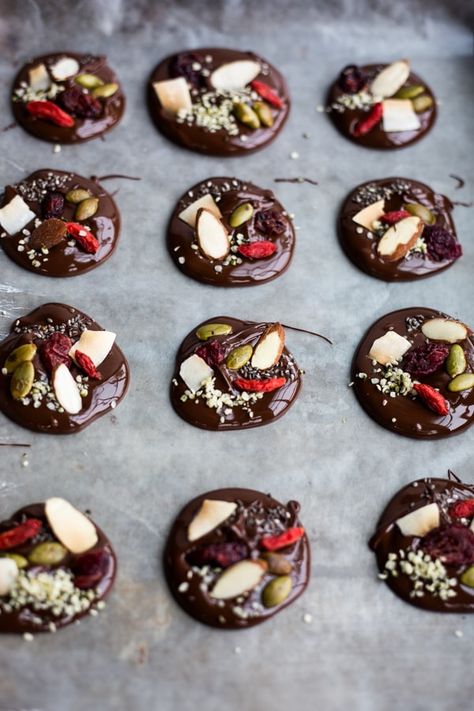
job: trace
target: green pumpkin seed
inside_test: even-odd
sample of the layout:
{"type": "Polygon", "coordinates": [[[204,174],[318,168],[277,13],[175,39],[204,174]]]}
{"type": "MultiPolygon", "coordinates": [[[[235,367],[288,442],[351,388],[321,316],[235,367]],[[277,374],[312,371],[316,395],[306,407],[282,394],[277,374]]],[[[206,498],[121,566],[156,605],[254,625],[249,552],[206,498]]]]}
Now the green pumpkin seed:
{"type": "Polygon", "coordinates": [[[239,122],[253,129],[258,129],[260,126],[260,120],[257,114],[251,107],[246,104],[242,102],[235,102],[233,109],[234,114],[239,122]]]}
{"type": "Polygon", "coordinates": [[[106,83],[92,90],[92,95],[96,98],[109,98],[115,94],[119,90],[119,85],[116,83],[106,83]]]}
{"type": "Polygon", "coordinates": [[[88,73],[84,73],[79,75],[75,77],[74,81],[79,85],[87,89],[94,89],[100,86],[104,86],[104,81],[97,76],[93,74],[88,73]]]}
{"type": "Polygon", "coordinates": [[[474,588],[474,566],[471,566],[462,574],[461,578],[461,582],[469,587],[470,587],[474,588]]]}
{"type": "Polygon", "coordinates": [[[76,209],[75,214],[75,219],[79,221],[84,221],[88,219],[94,215],[97,211],[99,203],[99,199],[94,197],[89,197],[80,202],[76,209]]]}
{"type": "Polygon", "coordinates": [[[37,346],[31,343],[27,343],[18,347],[12,351],[5,362],[4,367],[8,374],[12,374],[20,363],[28,361],[32,361],[37,351],[37,346]]]}
{"type": "Polygon", "coordinates": [[[30,553],[28,557],[29,558],[29,562],[35,565],[58,565],[63,561],[67,554],[67,549],[58,542],[44,542],[35,546],[30,553]]]}
{"type": "Polygon", "coordinates": [[[28,565],[28,560],[23,556],[18,554],[12,553],[5,553],[1,555],[0,556],[2,558],[8,558],[14,561],[19,569],[24,568],[28,565]]]}
{"type": "Polygon", "coordinates": [[[229,219],[229,223],[232,228],[236,228],[240,226],[249,220],[253,216],[254,209],[251,203],[247,202],[242,204],[235,208],[231,215],[229,219]]]}
{"type": "Polygon", "coordinates": [[[400,88],[393,98],[400,99],[413,99],[421,94],[425,91],[425,87],[421,85],[414,85],[410,86],[407,86],[400,88]]]}
{"type": "Polygon", "coordinates": [[[35,374],[35,370],[32,361],[25,361],[18,365],[13,374],[10,386],[12,397],[17,400],[24,398],[29,394],[33,384],[35,374]]]}
{"type": "Polygon", "coordinates": [[[253,352],[253,348],[250,344],[246,344],[236,348],[228,355],[226,360],[226,364],[229,369],[236,370],[243,367],[250,359],[253,352]]]}
{"type": "Polygon", "coordinates": [[[410,213],[410,214],[418,217],[422,219],[425,224],[430,225],[434,224],[436,220],[436,217],[428,208],[421,204],[417,203],[408,203],[403,205],[403,209],[410,213]]]}
{"type": "Polygon", "coordinates": [[[267,562],[268,566],[268,572],[273,575],[282,576],[287,575],[291,572],[292,568],[292,564],[284,555],[271,551],[263,552],[261,557],[267,562]]]}
{"type": "Polygon", "coordinates": [[[472,389],[474,386],[474,373],[463,373],[456,376],[448,385],[448,390],[452,392],[459,392],[472,389]]]}
{"type": "Polygon", "coordinates": [[[412,103],[415,113],[422,113],[432,107],[434,103],[434,101],[432,97],[428,95],[423,95],[415,97],[413,100],[412,98],[412,103]]]}
{"type": "Polygon", "coordinates": [[[272,127],[274,123],[273,113],[269,105],[262,101],[258,101],[253,104],[253,108],[259,119],[262,125],[268,127],[272,127]]]}
{"type": "Polygon", "coordinates": [[[453,378],[461,374],[465,371],[467,364],[466,358],[462,347],[458,343],[451,346],[448,357],[446,363],[446,370],[449,375],[453,378]]]}
{"type": "Polygon", "coordinates": [[[283,576],[279,576],[270,581],[264,588],[262,592],[262,601],[264,606],[268,608],[274,607],[284,602],[288,597],[292,589],[292,578],[288,575],[283,576]]]}
{"type": "Polygon", "coordinates": [[[67,193],[65,197],[66,201],[73,204],[77,204],[91,197],[91,193],[88,190],[80,188],[75,189],[71,190],[67,193]]]}
{"type": "Polygon", "coordinates": [[[232,333],[232,328],[229,324],[217,323],[207,323],[197,329],[196,334],[199,340],[205,341],[212,337],[216,336],[227,335],[232,333]]]}

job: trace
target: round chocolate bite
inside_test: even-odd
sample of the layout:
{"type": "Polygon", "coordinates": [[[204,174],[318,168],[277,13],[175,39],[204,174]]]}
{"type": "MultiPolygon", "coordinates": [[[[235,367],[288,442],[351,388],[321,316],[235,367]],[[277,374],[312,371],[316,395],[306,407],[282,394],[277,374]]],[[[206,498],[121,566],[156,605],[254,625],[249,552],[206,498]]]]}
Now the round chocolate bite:
{"type": "Polygon", "coordinates": [[[18,424],[33,431],[50,434],[70,434],[80,431],[98,418],[115,409],[127,392],[129,381],[129,367],[124,355],[115,343],[115,333],[103,330],[94,320],[76,308],[56,303],[47,303],[12,323],[10,335],[0,343],[0,410],[9,418],[18,424]]]}
{"type": "Polygon", "coordinates": [[[474,344],[471,328],[439,311],[422,307],[413,307],[392,312],[377,320],[365,334],[355,354],[352,366],[351,385],[360,403],[369,416],[382,426],[401,435],[422,439],[441,438],[460,433],[472,425],[474,418],[474,344]]]}
{"type": "Polygon", "coordinates": [[[430,611],[463,613],[474,612],[474,486],[465,484],[456,479],[427,478],[415,481],[401,489],[388,504],[377,525],[376,531],[369,544],[376,555],[380,576],[394,593],[410,604],[430,611]]]}
{"type": "Polygon", "coordinates": [[[177,414],[192,425],[209,430],[224,430],[245,429],[261,426],[274,421],[286,413],[298,396],[301,386],[301,373],[292,355],[285,347],[285,330],[279,323],[258,323],[225,316],[218,316],[205,321],[187,335],[178,351],[170,392],[171,402],[177,414]]]}
{"type": "Polygon", "coordinates": [[[214,177],[195,185],[180,198],[173,212],[168,226],[167,239],[169,253],[179,269],[189,276],[205,283],[220,286],[247,286],[261,284],[276,278],[288,268],[292,257],[295,239],[294,227],[287,213],[271,191],[234,178],[214,177]]]}
{"type": "Polygon", "coordinates": [[[262,148],[274,140],[286,121],[291,106],[286,84],[281,74],[265,60],[254,53],[222,48],[200,48],[171,55],[162,60],[153,71],[148,82],[147,95],[149,109],[152,119],[159,130],[172,141],[188,149],[209,155],[232,156],[249,153],[262,148]]]}
{"type": "Polygon", "coordinates": [[[97,180],[88,179],[74,173],[49,169],[43,169],[33,173],[17,184],[6,186],[0,202],[0,245],[8,256],[21,267],[38,274],[55,277],[76,276],[97,267],[109,258],[117,246],[120,230],[120,215],[115,201],[97,180]]]}
{"type": "Polygon", "coordinates": [[[430,130],[436,118],[436,100],[431,90],[424,81],[411,71],[410,62],[406,60],[400,60],[391,64],[373,64],[362,66],[350,65],[345,67],[329,91],[326,110],[337,129],[346,137],[364,147],[379,149],[396,149],[413,144],[430,130]]]}
{"type": "Polygon", "coordinates": [[[451,266],[462,254],[462,247],[457,240],[455,228],[451,214],[453,206],[448,198],[433,191],[429,186],[411,179],[395,177],[372,181],[357,186],[347,197],[340,211],[338,223],[339,239],[346,254],[353,263],[363,271],[374,277],[387,281],[408,281],[433,275],[451,266]]]}
{"type": "Polygon", "coordinates": [[[121,120],[125,106],[125,97],[115,74],[107,63],[106,57],[68,52],[41,55],[25,64],[15,78],[12,89],[11,102],[13,113],[17,122],[32,135],[43,140],[61,144],[78,143],[99,137],[111,129],[121,120]]]}
{"type": "Polygon", "coordinates": [[[203,624],[224,629],[242,629],[261,623],[292,603],[304,592],[310,578],[310,549],[308,539],[298,517],[300,506],[296,501],[289,501],[285,506],[268,495],[252,490],[237,487],[212,491],[197,497],[187,504],[175,520],[168,538],[164,554],[164,567],[167,581],[175,601],[189,614],[203,624]]]}
{"type": "Polygon", "coordinates": [[[54,632],[89,614],[94,615],[105,606],[103,600],[108,594],[114,582],[117,565],[115,553],[106,535],[84,514],[75,508],[66,500],[55,497],[43,503],[32,504],[21,509],[8,519],[0,522],[0,633],[33,634],[44,632],[54,632]]]}

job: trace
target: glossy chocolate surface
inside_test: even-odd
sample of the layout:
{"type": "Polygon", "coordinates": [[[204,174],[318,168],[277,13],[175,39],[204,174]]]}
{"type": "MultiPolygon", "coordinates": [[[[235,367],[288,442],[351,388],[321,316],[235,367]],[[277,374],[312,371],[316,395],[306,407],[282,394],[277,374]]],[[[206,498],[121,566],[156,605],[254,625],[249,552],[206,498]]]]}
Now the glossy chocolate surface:
{"type": "MultiPolygon", "coordinates": [[[[415,379],[438,389],[449,404],[449,411],[447,415],[439,415],[432,411],[417,396],[414,400],[410,395],[392,397],[379,391],[370,379],[383,377],[383,368],[379,364],[374,365],[368,355],[374,341],[383,335],[390,329],[409,340],[414,346],[419,346],[428,341],[421,331],[423,321],[438,317],[453,318],[438,311],[422,307],[413,307],[392,312],[377,320],[368,330],[357,349],[352,366],[353,389],[360,403],[369,416],[382,426],[401,435],[422,439],[441,438],[460,433],[469,427],[474,422],[474,389],[457,392],[451,392],[446,388],[451,379],[443,366],[432,374],[415,379]],[[363,379],[357,377],[357,373],[366,373],[367,377],[363,379]]],[[[470,372],[474,371],[474,342],[470,331],[468,337],[460,342],[465,354],[470,372]]]]}
{"type": "MultiPolygon", "coordinates": [[[[33,572],[50,571],[58,568],[68,570],[82,556],[103,549],[107,556],[105,567],[102,577],[96,586],[90,587],[97,593],[90,608],[75,614],[64,613],[59,616],[53,615],[51,611],[45,610],[38,611],[29,606],[24,606],[18,610],[6,611],[1,604],[7,602],[8,596],[0,597],[0,633],[13,633],[18,634],[48,632],[52,631],[50,627],[51,622],[57,629],[64,627],[85,616],[89,615],[91,610],[95,609],[98,602],[104,599],[111,590],[116,575],[117,561],[115,553],[110,542],[101,529],[94,524],[98,535],[98,540],[95,546],[79,556],[69,552],[63,561],[57,566],[39,566],[30,563],[24,570],[33,572]]],[[[51,529],[45,514],[45,506],[42,502],[24,507],[15,513],[10,519],[0,522],[0,534],[10,529],[12,525],[20,523],[29,518],[40,519],[43,525],[39,534],[34,538],[18,546],[0,552],[0,558],[2,553],[14,553],[27,557],[37,543],[45,541],[58,541],[51,529]]]]}
{"type": "Polygon", "coordinates": [[[402,209],[404,203],[418,203],[428,208],[436,217],[435,225],[443,228],[456,237],[455,227],[451,214],[453,206],[448,198],[434,192],[428,185],[406,178],[393,177],[380,180],[369,181],[358,186],[349,194],[342,206],[338,221],[338,231],[341,244],[346,254],[355,265],[371,276],[387,281],[407,281],[429,276],[447,269],[457,258],[434,261],[428,253],[411,252],[400,260],[389,262],[377,253],[378,240],[374,234],[351,219],[363,208],[379,200],[380,196],[385,197],[385,212],[398,211],[402,209]]]}
{"type": "MultiPolygon", "coordinates": [[[[71,434],[79,431],[115,408],[126,394],[129,382],[129,367],[124,355],[116,344],[98,368],[103,380],[88,379],[88,394],[82,398],[82,409],[77,415],[48,408],[44,399],[40,407],[34,408],[32,404],[24,405],[22,401],[13,399],[10,392],[11,376],[0,372],[0,410],[9,418],[18,424],[33,431],[50,434],[71,434]]],[[[63,304],[49,303],[38,308],[13,323],[10,335],[0,343],[0,363],[2,367],[10,353],[17,347],[25,343],[32,342],[40,346],[43,339],[58,330],[69,336],[74,342],[78,340],[84,327],[90,330],[103,330],[93,319],[77,309],[63,304]]],[[[35,379],[49,377],[41,360],[38,350],[33,361],[35,369],[35,379]]],[[[73,362],[70,369],[73,377],[85,375],[73,362]]]]}
{"type": "MultiPolygon", "coordinates": [[[[73,189],[80,188],[88,190],[91,196],[99,199],[98,209],[94,216],[80,223],[89,228],[100,244],[98,251],[94,254],[87,253],[75,240],[67,237],[60,243],[50,249],[46,255],[37,249],[34,259],[29,257],[31,235],[25,235],[23,231],[12,235],[0,231],[0,245],[8,256],[20,266],[34,273],[55,277],[63,277],[76,276],[97,267],[111,256],[117,246],[120,230],[120,216],[116,203],[108,192],[95,180],[88,179],[74,173],[49,169],[43,169],[33,173],[16,185],[7,186],[0,202],[1,206],[7,204],[16,194],[21,196],[31,210],[36,214],[38,219],[43,220],[43,214],[41,204],[46,194],[52,190],[64,194],[73,189]]],[[[65,201],[61,220],[74,222],[77,205],[71,204],[65,201]]],[[[34,220],[26,228],[31,234],[36,226],[34,220]]]]}
{"type": "Polygon", "coordinates": [[[272,191],[263,189],[248,182],[226,177],[213,177],[195,185],[180,198],[173,212],[168,226],[167,239],[168,250],[177,267],[185,274],[202,282],[218,286],[244,286],[261,284],[276,278],[288,268],[292,257],[295,240],[295,233],[293,225],[282,205],[275,197],[272,191]],[[225,264],[226,260],[211,260],[198,249],[194,229],[179,217],[179,213],[205,194],[211,194],[222,214],[222,220],[228,233],[231,237],[231,243],[237,247],[236,236],[242,234],[244,243],[265,240],[273,242],[278,248],[272,256],[259,259],[251,259],[231,250],[229,254],[231,260],[242,262],[225,264]],[[256,225],[256,214],[263,210],[274,210],[284,225],[282,233],[274,236],[258,229],[256,225]],[[251,203],[255,211],[248,221],[236,228],[230,226],[229,219],[234,209],[243,203],[251,203]]]}
{"type": "MultiPolygon", "coordinates": [[[[379,569],[382,573],[389,554],[408,549],[417,550],[421,539],[413,536],[404,536],[395,521],[399,518],[422,506],[436,502],[440,508],[440,525],[454,523],[448,512],[449,504],[474,497],[474,486],[447,479],[429,478],[415,481],[403,488],[390,501],[378,522],[376,531],[369,544],[376,555],[379,569]]],[[[414,586],[407,575],[400,572],[397,576],[388,575],[386,582],[394,593],[410,604],[430,611],[463,613],[474,612],[474,589],[459,582],[454,588],[457,595],[446,600],[427,592],[422,596],[410,595],[414,586]]],[[[458,578],[469,565],[460,566],[444,564],[450,577],[458,578]]]]}
{"type": "MultiPolygon", "coordinates": [[[[113,96],[100,100],[103,106],[102,114],[95,118],[86,118],[74,117],[74,125],[70,127],[58,126],[49,121],[32,116],[27,110],[24,103],[16,100],[11,102],[12,110],[16,120],[23,128],[36,137],[46,141],[62,144],[80,143],[101,136],[111,129],[121,120],[125,107],[125,98],[116,75],[108,65],[105,56],[95,56],[70,52],[62,52],[39,56],[28,62],[22,67],[15,78],[12,88],[12,97],[19,88],[22,82],[29,83],[29,70],[42,63],[46,66],[49,72],[49,67],[62,58],[66,57],[75,59],[80,64],[80,73],[92,74],[100,78],[105,84],[118,82],[119,88],[113,96]]],[[[74,83],[74,76],[62,82],[56,82],[62,86],[74,83]]]]}
{"type": "MultiPolygon", "coordinates": [[[[369,112],[359,109],[347,109],[342,112],[331,110],[329,116],[340,133],[352,141],[367,148],[384,149],[397,149],[413,144],[422,138],[432,127],[437,116],[436,101],[431,107],[422,113],[417,114],[421,125],[419,129],[399,132],[392,132],[388,133],[382,130],[382,120],[367,134],[360,136],[354,136],[353,130],[358,121],[367,117],[369,112]]],[[[345,93],[336,79],[329,92],[327,103],[329,108],[345,93]]],[[[388,65],[381,63],[362,66],[361,68],[367,75],[369,82],[374,79],[377,74],[388,65]]],[[[435,99],[433,93],[423,80],[414,73],[410,73],[408,80],[404,86],[421,85],[425,87],[424,93],[435,99]]]]}
{"type": "Polygon", "coordinates": [[[254,490],[235,488],[227,488],[200,495],[187,504],[175,520],[169,535],[164,554],[164,567],[167,581],[173,596],[179,605],[190,615],[204,624],[224,629],[241,629],[261,623],[292,603],[304,592],[310,578],[310,547],[306,534],[296,542],[278,551],[291,563],[292,590],[287,599],[276,607],[266,608],[261,602],[261,590],[274,576],[267,572],[258,586],[248,594],[224,601],[218,601],[208,594],[218,575],[211,572],[212,581],[205,583],[205,590],[201,586],[203,579],[196,568],[186,558],[197,549],[210,544],[234,541],[246,544],[250,559],[259,558],[263,551],[259,546],[259,539],[264,535],[275,535],[290,527],[301,526],[298,517],[300,506],[296,501],[289,501],[285,507],[270,496],[254,490]],[[205,499],[214,499],[238,503],[238,509],[220,526],[193,542],[188,541],[188,527],[205,499]]]}
{"type": "MultiPolygon", "coordinates": [[[[275,68],[253,52],[243,52],[231,49],[211,47],[213,48],[199,48],[168,56],[155,67],[148,82],[147,97],[151,117],[158,129],[173,142],[188,149],[210,155],[227,156],[241,155],[261,149],[275,139],[286,121],[290,107],[290,101],[285,80],[275,68]],[[256,79],[269,85],[279,96],[285,105],[280,109],[272,108],[273,124],[270,128],[263,126],[254,130],[239,122],[239,133],[235,136],[221,128],[213,132],[194,124],[178,123],[176,117],[163,109],[153,87],[153,83],[173,78],[179,75],[172,71],[176,58],[181,55],[192,55],[210,74],[223,64],[239,60],[250,60],[260,62],[263,69],[256,79]]],[[[209,77],[201,77],[201,86],[199,92],[213,91],[209,77]]],[[[193,104],[198,96],[192,95],[193,104]]]]}

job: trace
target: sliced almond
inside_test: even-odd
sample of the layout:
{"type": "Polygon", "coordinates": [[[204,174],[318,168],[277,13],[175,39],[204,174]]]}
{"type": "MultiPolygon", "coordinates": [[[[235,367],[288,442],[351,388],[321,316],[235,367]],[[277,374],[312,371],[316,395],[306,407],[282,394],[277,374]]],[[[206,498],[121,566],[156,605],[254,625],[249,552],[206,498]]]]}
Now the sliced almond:
{"type": "Polygon", "coordinates": [[[377,253],[387,261],[391,262],[396,261],[404,257],[416,243],[423,229],[424,224],[420,217],[411,216],[401,220],[389,228],[380,239],[377,245],[377,253]]]}
{"type": "Polygon", "coordinates": [[[242,560],[227,568],[220,576],[210,593],[211,598],[225,600],[235,598],[255,588],[261,581],[266,571],[266,567],[262,562],[250,560],[242,560]]]}
{"type": "Polygon", "coordinates": [[[217,218],[221,218],[222,214],[212,195],[207,194],[192,203],[178,215],[179,218],[193,228],[195,227],[197,214],[200,208],[204,208],[213,213],[217,218]]]}
{"type": "Polygon", "coordinates": [[[51,83],[50,77],[47,70],[46,66],[42,63],[30,69],[28,73],[29,75],[29,85],[31,89],[35,92],[40,91],[46,91],[50,87],[51,83]]]}
{"type": "Polygon", "coordinates": [[[369,205],[358,212],[357,214],[352,217],[352,220],[368,230],[372,230],[372,223],[380,219],[385,213],[385,200],[381,199],[369,205]]]}
{"type": "Polygon", "coordinates": [[[8,234],[12,235],[16,234],[26,227],[27,224],[33,220],[36,216],[34,212],[32,212],[21,196],[15,194],[15,197],[8,203],[0,209],[0,225],[8,234]]]}
{"type": "Polygon", "coordinates": [[[68,414],[78,414],[82,408],[82,399],[78,389],[77,384],[66,365],[62,363],[55,368],[52,378],[52,383],[55,395],[59,403],[68,414]]]}
{"type": "Polygon", "coordinates": [[[199,390],[203,382],[212,376],[214,372],[212,368],[201,357],[196,354],[193,354],[181,363],[179,374],[185,383],[187,387],[191,392],[195,392],[199,390]]]}
{"type": "Polygon", "coordinates": [[[409,77],[410,73],[410,63],[405,60],[399,60],[384,68],[374,79],[370,87],[371,93],[378,98],[385,98],[393,96],[405,83],[409,77]]]}
{"type": "Polygon", "coordinates": [[[374,360],[383,365],[393,364],[398,362],[411,347],[412,345],[408,340],[391,329],[382,336],[374,341],[369,352],[369,357],[374,360]]]}
{"type": "Polygon", "coordinates": [[[17,564],[14,559],[5,557],[6,558],[0,558],[0,596],[8,595],[14,586],[19,572],[17,564]]]}
{"type": "Polygon", "coordinates": [[[103,330],[89,330],[87,329],[82,332],[80,339],[71,348],[69,354],[74,360],[74,353],[78,350],[88,356],[97,368],[109,354],[115,341],[116,335],[115,333],[103,330]]]}
{"type": "Polygon", "coordinates": [[[192,106],[192,100],[188,85],[184,77],[177,78],[153,83],[154,90],[163,108],[171,113],[176,114],[181,110],[189,110],[192,106]]]}
{"type": "Polygon", "coordinates": [[[196,237],[199,246],[204,255],[212,259],[224,259],[230,251],[230,243],[229,236],[221,220],[212,212],[205,208],[200,208],[197,213],[196,222],[196,237]]]}
{"type": "Polygon", "coordinates": [[[251,362],[251,367],[263,370],[270,368],[279,361],[285,345],[285,332],[283,328],[278,322],[269,326],[262,335],[256,345],[253,354],[251,362]]]}
{"type": "Polygon", "coordinates": [[[404,536],[423,536],[433,529],[440,525],[440,514],[438,504],[432,503],[421,507],[396,520],[395,522],[404,536]]]}
{"type": "Polygon", "coordinates": [[[468,330],[464,324],[455,320],[440,318],[435,318],[424,322],[421,328],[423,334],[431,340],[448,342],[449,343],[455,343],[466,339],[468,335],[468,330]]]}
{"type": "Polygon", "coordinates": [[[197,540],[216,528],[230,517],[234,513],[237,508],[237,503],[211,499],[205,499],[202,503],[197,513],[188,526],[188,540],[191,542],[197,540]]]}
{"type": "Polygon", "coordinates": [[[98,536],[96,528],[90,519],[64,499],[57,497],[49,498],[45,503],[45,513],[49,524],[55,535],[62,544],[71,552],[75,554],[81,554],[93,547],[98,542],[98,536]]]}
{"type": "Polygon", "coordinates": [[[418,130],[421,126],[420,120],[413,108],[413,104],[410,100],[394,99],[383,100],[383,129],[386,133],[418,130]]]}
{"type": "Polygon", "coordinates": [[[261,70],[261,66],[258,62],[251,60],[238,60],[233,62],[227,63],[222,65],[211,74],[210,83],[215,89],[232,91],[242,89],[257,77],[261,70]]]}
{"type": "Polygon", "coordinates": [[[75,75],[79,72],[80,68],[79,64],[74,58],[68,57],[64,57],[50,67],[51,72],[55,80],[59,81],[63,81],[75,75]]]}

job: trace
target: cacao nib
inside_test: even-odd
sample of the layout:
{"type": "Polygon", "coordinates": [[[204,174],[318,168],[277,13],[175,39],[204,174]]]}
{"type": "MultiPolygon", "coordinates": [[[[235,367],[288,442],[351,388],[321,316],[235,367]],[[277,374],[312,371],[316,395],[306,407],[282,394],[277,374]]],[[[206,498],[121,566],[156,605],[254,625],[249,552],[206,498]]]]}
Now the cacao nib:
{"type": "Polygon", "coordinates": [[[174,78],[183,76],[195,89],[201,89],[206,87],[206,81],[201,73],[201,69],[195,69],[194,67],[198,65],[203,68],[203,59],[198,55],[194,53],[183,53],[177,55],[172,61],[170,67],[170,76],[174,78]]]}
{"type": "Polygon", "coordinates": [[[65,198],[63,194],[57,191],[49,191],[44,198],[41,205],[42,215],[44,219],[56,218],[60,218],[63,214],[65,198]]]}
{"type": "Polygon", "coordinates": [[[346,93],[353,94],[362,90],[367,82],[367,77],[357,65],[347,65],[342,71],[339,77],[338,81],[339,87],[346,93]]]}
{"type": "Polygon", "coordinates": [[[433,373],[440,369],[444,363],[449,353],[449,346],[445,344],[430,343],[426,343],[420,346],[413,347],[406,353],[403,362],[403,369],[415,377],[422,377],[433,373]]]}
{"type": "Polygon", "coordinates": [[[58,99],[64,109],[74,116],[81,118],[96,118],[102,114],[102,105],[100,101],[84,91],[78,85],[71,85],[60,93],[58,99]]]}
{"type": "Polygon", "coordinates": [[[443,563],[447,565],[470,565],[474,564],[474,532],[467,527],[461,524],[456,523],[441,526],[429,532],[420,542],[420,547],[434,559],[438,558],[443,563]]]}
{"type": "Polygon", "coordinates": [[[446,260],[453,260],[459,258],[462,254],[462,246],[456,240],[452,234],[442,227],[434,225],[435,226],[426,226],[423,231],[423,238],[427,245],[427,250],[431,259],[438,262],[446,260]]]}
{"type": "Polygon", "coordinates": [[[257,230],[266,235],[271,236],[278,236],[284,233],[286,226],[286,222],[279,212],[271,209],[258,211],[255,216],[255,226],[257,230]]]}
{"type": "Polygon", "coordinates": [[[40,348],[40,354],[42,362],[49,373],[52,373],[55,367],[61,364],[65,364],[69,368],[71,364],[71,359],[68,355],[73,343],[69,337],[59,332],[55,332],[47,339],[43,342],[40,348]]]}
{"type": "Polygon", "coordinates": [[[195,353],[203,359],[210,366],[218,366],[224,361],[225,355],[225,351],[223,346],[218,340],[213,340],[198,347],[195,353]]]}
{"type": "Polygon", "coordinates": [[[199,567],[206,565],[215,566],[221,568],[226,568],[248,557],[248,548],[243,542],[227,542],[212,544],[198,548],[191,552],[187,557],[188,562],[192,565],[199,567]]]}
{"type": "Polygon", "coordinates": [[[96,586],[106,573],[109,566],[110,555],[104,549],[100,549],[85,553],[76,559],[71,566],[74,576],[74,584],[81,589],[87,589],[96,586]]]}

